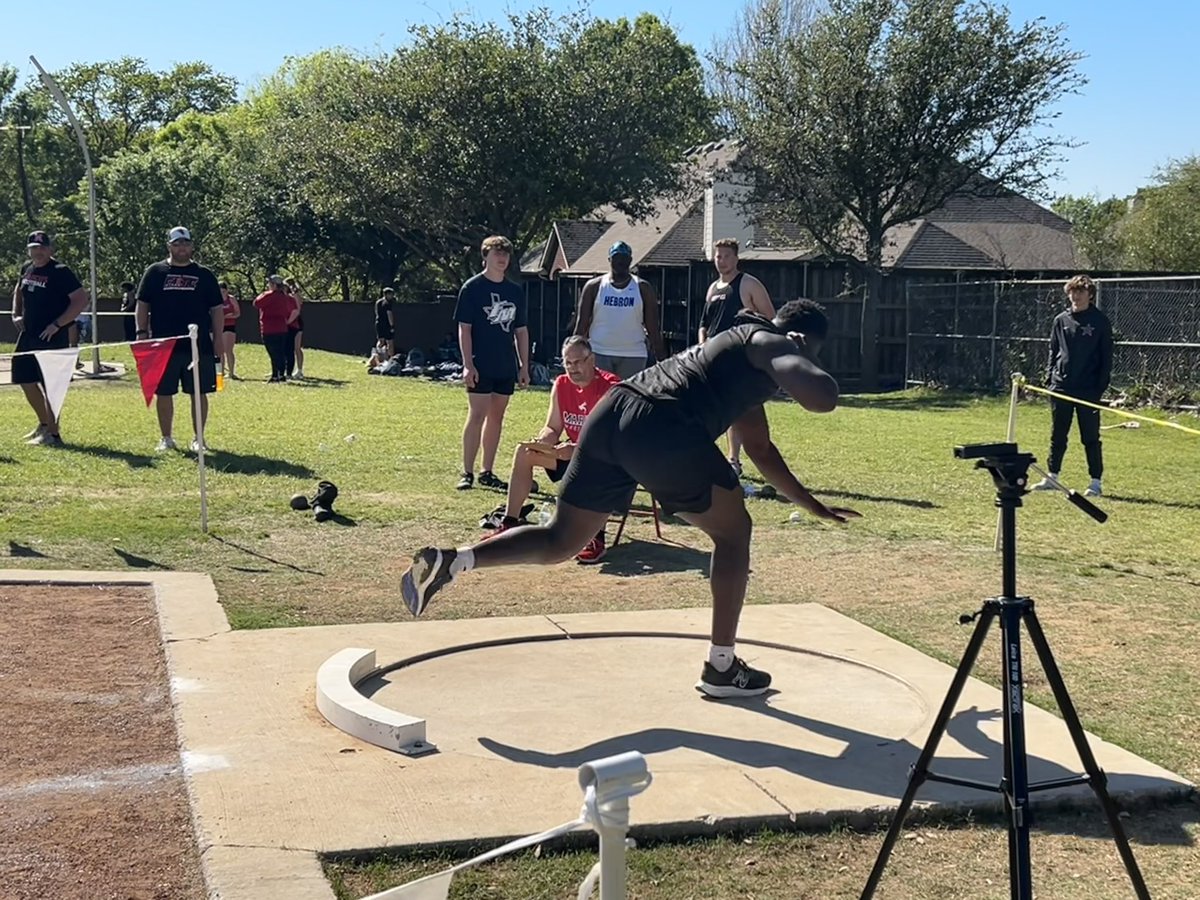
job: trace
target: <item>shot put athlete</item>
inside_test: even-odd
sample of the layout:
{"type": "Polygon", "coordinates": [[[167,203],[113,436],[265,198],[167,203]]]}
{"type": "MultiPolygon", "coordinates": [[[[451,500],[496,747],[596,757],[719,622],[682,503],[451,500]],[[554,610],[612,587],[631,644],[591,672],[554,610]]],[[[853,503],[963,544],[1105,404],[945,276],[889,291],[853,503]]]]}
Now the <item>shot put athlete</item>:
{"type": "Polygon", "coordinates": [[[737,477],[714,442],[733,422],[747,422],[745,450],[761,472],[784,496],[819,517],[840,522],[859,515],[851,510],[825,507],[797,480],[771,440],[762,404],[781,388],[810,412],[834,410],[838,399],[837,382],[814,362],[817,345],[827,326],[821,307],[804,299],[785,304],[772,321],[749,313],[736,326],[613,387],[588,418],[562,485],[556,513],[549,525],[518,527],[488,541],[457,550],[426,547],[418,552],[402,580],[402,593],[411,613],[422,614],[433,596],[462,572],[476,568],[527,563],[550,564],[569,560],[592,538],[611,512],[627,510],[638,483],[647,488],[664,508],[702,529],[713,541],[710,581],[713,601],[711,647],[697,689],[712,697],[737,697],[764,693],[771,677],[735,657],[735,640],[749,572],[751,522],[737,477]]]}

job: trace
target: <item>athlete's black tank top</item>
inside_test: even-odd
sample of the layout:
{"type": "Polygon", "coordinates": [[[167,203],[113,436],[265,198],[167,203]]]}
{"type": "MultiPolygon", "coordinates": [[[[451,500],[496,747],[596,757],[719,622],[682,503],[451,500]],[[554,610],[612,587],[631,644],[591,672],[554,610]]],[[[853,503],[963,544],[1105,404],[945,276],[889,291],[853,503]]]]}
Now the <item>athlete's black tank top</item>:
{"type": "Polygon", "coordinates": [[[701,425],[714,440],[747,411],[771,398],[778,391],[778,385],[767,373],[753,366],[748,357],[749,344],[754,334],[761,331],[779,333],[771,322],[755,314],[743,313],[734,326],[702,344],[696,345],[616,385],[612,390],[627,389],[657,403],[671,404],[677,413],[687,420],[701,425]]]}
{"type": "Polygon", "coordinates": [[[724,332],[734,326],[736,317],[743,309],[740,287],[744,273],[739,273],[725,288],[715,291],[706,303],[702,315],[702,322],[708,338],[724,332]]]}

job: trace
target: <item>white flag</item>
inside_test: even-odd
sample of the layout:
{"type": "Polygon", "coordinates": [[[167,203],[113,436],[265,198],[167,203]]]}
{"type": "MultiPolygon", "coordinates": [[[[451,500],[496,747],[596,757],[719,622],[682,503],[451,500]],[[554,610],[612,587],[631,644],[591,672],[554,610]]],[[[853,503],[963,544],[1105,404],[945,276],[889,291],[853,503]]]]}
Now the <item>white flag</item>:
{"type": "Polygon", "coordinates": [[[63,348],[65,349],[35,351],[34,356],[41,368],[47,398],[53,418],[57,420],[74,372],[79,353],[79,348],[63,348]]]}
{"type": "Polygon", "coordinates": [[[449,869],[442,872],[422,878],[368,897],[363,900],[447,900],[452,879],[455,869],[449,869]]]}

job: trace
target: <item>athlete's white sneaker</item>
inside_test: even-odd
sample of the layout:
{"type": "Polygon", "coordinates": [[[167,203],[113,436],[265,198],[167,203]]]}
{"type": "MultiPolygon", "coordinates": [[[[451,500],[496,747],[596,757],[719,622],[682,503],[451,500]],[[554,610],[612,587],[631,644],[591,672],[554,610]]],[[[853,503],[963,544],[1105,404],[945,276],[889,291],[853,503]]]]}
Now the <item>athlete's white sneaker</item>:
{"type": "Polygon", "coordinates": [[[1102,487],[1100,479],[1092,479],[1084,493],[1088,497],[1098,497],[1102,495],[1102,487]]]}
{"type": "Polygon", "coordinates": [[[1030,491],[1047,491],[1059,489],[1058,474],[1052,473],[1030,487],[1030,491]]]}
{"type": "Polygon", "coordinates": [[[176,444],[172,437],[162,437],[156,446],[156,452],[164,452],[176,449],[176,444]]]}

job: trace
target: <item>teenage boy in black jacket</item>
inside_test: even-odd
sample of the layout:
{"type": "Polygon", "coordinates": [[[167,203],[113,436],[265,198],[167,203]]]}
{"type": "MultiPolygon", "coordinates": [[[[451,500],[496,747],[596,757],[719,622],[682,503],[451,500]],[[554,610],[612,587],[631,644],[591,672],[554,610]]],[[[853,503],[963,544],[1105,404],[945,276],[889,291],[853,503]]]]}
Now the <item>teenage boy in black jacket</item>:
{"type": "MultiPolygon", "coordinates": [[[[1063,286],[1072,306],[1055,318],[1051,331],[1046,383],[1050,390],[1094,403],[1099,402],[1110,383],[1113,346],[1112,328],[1108,318],[1094,304],[1096,289],[1094,282],[1086,275],[1076,275],[1063,286]]],[[[1073,416],[1078,418],[1080,436],[1085,452],[1091,481],[1085,492],[1086,496],[1100,496],[1103,471],[1099,410],[1051,397],[1052,431],[1048,461],[1049,477],[1032,486],[1035,491],[1054,489],[1065,453],[1073,416]]]]}

